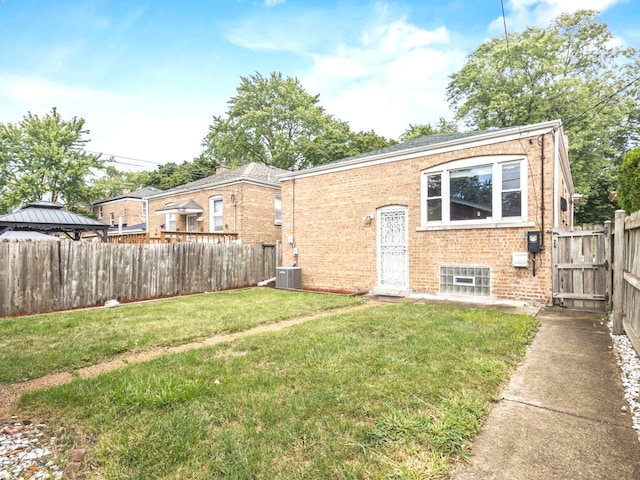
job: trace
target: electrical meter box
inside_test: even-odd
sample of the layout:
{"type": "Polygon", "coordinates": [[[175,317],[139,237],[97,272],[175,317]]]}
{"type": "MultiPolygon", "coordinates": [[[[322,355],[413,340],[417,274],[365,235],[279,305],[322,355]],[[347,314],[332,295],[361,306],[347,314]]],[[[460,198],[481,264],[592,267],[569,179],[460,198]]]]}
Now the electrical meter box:
{"type": "Polygon", "coordinates": [[[527,245],[529,253],[536,253],[540,252],[541,248],[541,231],[527,231],[527,245]]]}

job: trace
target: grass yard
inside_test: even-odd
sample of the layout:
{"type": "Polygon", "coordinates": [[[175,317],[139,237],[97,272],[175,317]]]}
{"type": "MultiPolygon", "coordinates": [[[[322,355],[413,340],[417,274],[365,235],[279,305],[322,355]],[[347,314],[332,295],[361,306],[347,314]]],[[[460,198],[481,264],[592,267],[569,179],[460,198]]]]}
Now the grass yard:
{"type": "MultiPolygon", "coordinates": [[[[171,479],[206,478],[268,479],[317,479],[442,478],[473,438],[505,381],[522,357],[539,324],[535,318],[489,310],[467,310],[458,307],[398,304],[331,315],[277,332],[265,333],[202,349],[172,355],[90,379],[78,379],[67,385],[24,395],[20,407],[72,424],[80,424],[97,439],[87,455],[89,479],[171,479]]],[[[258,311],[246,306],[253,316],[258,311]]]]}
{"type": "Polygon", "coordinates": [[[336,308],[362,304],[362,299],[344,296],[324,295],[259,288],[182,297],[149,302],[127,304],[116,308],[89,309],[25,317],[0,319],[0,383],[15,383],[54,373],[73,370],[117,357],[124,353],[160,346],[179,345],[222,333],[236,332],[263,324],[267,324],[336,308]]]}

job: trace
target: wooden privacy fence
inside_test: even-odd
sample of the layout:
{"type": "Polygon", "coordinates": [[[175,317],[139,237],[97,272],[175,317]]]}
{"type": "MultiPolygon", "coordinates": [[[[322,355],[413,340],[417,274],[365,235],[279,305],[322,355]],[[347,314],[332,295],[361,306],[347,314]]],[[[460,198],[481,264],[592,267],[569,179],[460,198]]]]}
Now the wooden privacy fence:
{"type": "Polygon", "coordinates": [[[276,270],[280,249],[278,244],[225,245],[196,243],[154,244],[141,245],[62,241],[58,242],[0,242],[0,317],[100,305],[111,299],[122,301],[136,300],[249,286],[276,276],[276,270]]]}
{"type": "Polygon", "coordinates": [[[626,333],[633,344],[636,351],[640,353],[640,211],[627,217],[624,211],[620,210],[616,212],[615,223],[614,245],[613,252],[614,256],[613,295],[613,334],[619,334],[626,333]]]}

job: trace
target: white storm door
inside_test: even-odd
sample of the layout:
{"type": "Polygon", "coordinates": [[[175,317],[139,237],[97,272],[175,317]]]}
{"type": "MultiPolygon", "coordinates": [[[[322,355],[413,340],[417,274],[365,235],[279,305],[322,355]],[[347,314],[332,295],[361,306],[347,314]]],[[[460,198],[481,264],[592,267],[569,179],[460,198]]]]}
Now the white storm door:
{"type": "Polygon", "coordinates": [[[189,232],[197,232],[197,215],[188,215],[186,218],[186,231],[189,232]]]}
{"type": "Polygon", "coordinates": [[[377,213],[378,239],[378,288],[403,289],[408,288],[408,254],[407,250],[408,240],[407,208],[398,206],[380,208],[377,213]]]}

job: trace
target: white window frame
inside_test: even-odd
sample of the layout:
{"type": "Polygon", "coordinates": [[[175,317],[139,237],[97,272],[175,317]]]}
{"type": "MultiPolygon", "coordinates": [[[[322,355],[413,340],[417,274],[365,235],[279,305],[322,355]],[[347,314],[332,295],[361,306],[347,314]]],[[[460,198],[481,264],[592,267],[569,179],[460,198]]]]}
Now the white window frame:
{"type": "Polygon", "coordinates": [[[145,220],[146,223],[148,212],[148,208],[147,201],[145,200],[143,200],[141,210],[142,208],[141,218],[145,220]]]}
{"type": "Polygon", "coordinates": [[[109,222],[110,226],[115,226],[115,213],[113,212],[112,211],[109,215],[109,222]]]}
{"type": "Polygon", "coordinates": [[[101,220],[103,217],[103,206],[101,205],[98,206],[97,219],[101,220]]]}
{"type": "MultiPolygon", "coordinates": [[[[421,227],[469,226],[508,223],[527,223],[528,206],[527,177],[528,168],[526,156],[502,155],[500,156],[487,156],[458,160],[421,171],[421,227]],[[492,166],[492,216],[484,219],[456,220],[450,221],[450,179],[449,175],[451,171],[482,166],[492,166]],[[521,216],[502,217],[502,166],[508,164],[520,164],[521,216]],[[435,221],[428,221],[427,197],[428,176],[437,174],[441,175],[441,193],[442,205],[441,220],[435,221]]],[[[516,191],[512,189],[503,192],[516,191]]]]}
{"type": "Polygon", "coordinates": [[[165,216],[165,230],[168,231],[176,231],[177,225],[177,217],[175,213],[166,213],[165,216]]]}
{"type": "Polygon", "coordinates": [[[274,224],[277,225],[281,225],[282,223],[282,202],[281,195],[282,194],[278,193],[274,195],[274,224]]]}
{"type": "Polygon", "coordinates": [[[210,232],[220,232],[224,231],[224,200],[222,196],[215,196],[209,198],[209,228],[210,232]],[[218,215],[215,214],[215,203],[219,201],[222,203],[222,209],[220,214],[218,215]],[[215,227],[215,222],[216,218],[222,218],[221,228],[217,229],[215,227]]]}

